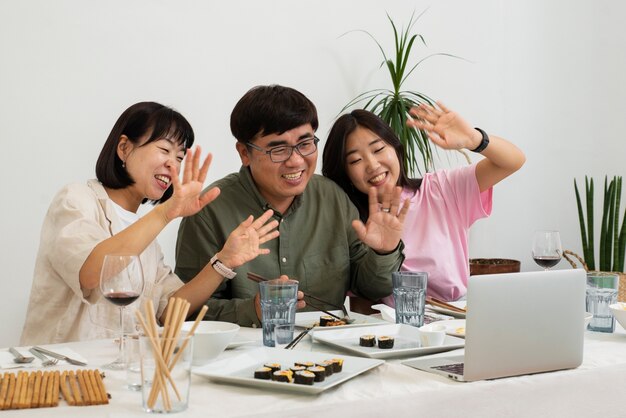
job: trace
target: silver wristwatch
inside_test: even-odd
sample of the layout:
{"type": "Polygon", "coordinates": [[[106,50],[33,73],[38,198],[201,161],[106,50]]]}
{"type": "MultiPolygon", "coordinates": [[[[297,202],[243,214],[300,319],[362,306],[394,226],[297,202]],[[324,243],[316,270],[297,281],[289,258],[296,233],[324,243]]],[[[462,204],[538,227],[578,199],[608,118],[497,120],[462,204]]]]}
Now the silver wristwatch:
{"type": "Polygon", "coordinates": [[[217,253],[210,260],[211,265],[216,272],[225,278],[230,280],[234,278],[238,274],[231,269],[227,267],[217,258],[217,253]]]}

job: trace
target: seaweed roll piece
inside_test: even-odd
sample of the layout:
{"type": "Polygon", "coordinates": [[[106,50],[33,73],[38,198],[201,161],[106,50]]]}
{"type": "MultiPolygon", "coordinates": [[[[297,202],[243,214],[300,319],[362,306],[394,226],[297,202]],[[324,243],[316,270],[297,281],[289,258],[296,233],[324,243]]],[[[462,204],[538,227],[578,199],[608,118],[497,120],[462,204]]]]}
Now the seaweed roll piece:
{"type": "Polygon", "coordinates": [[[254,378],[257,379],[269,380],[271,379],[272,371],[273,370],[268,367],[262,367],[254,371],[254,378]]]}
{"type": "Polygon", "coordinates": [[[306,368],[313,367],[315,364],[312,362],[294,362],[295,366],[302,366],[306,368]]]}
{"type": "Polygon", "coordinates": [[[394,338],[389,336],[380,336],[378,339],[378,347],[381,349],[389,349],[393,348],[394,344],[394,338]]]}
{"type": "Polygon", "coordinates": [[[306,370],[306,368],[305,366],[295,365],[291,367],[290,366],[290,370],[295,373],[306,370]]]}
{"type": "Polygon", "coordinates": [[[281,369],[281,365],[277,363],[266,363],[262,366],[270,368],[272,371],[272,373],[281,369]]]}
{"type": "Polygon", "coordinates": [[[315,377],[315,382],[323,382],[325,379],[326,375],[326,371],[325,367],[319,366],[313,366],[308,368],[308,371],[314,373],[315,377]]]}
{"type": "Polygon", "coordinates": [[[272,375],[272,380],[276,381],[281,382],[291,383],[293,380],[293,372],[289,370],[278,370],[280,371],[275,371],[272,375]]]}
{"type": "Polygon", "coordinates": [[[319,323],[321,327],[332,326],[332,323],[336,321],[337,320],[333,317],[329,315],[325,315],[320,317],[319,323]]]}
{"type": "Polygon", "coordinates": [[[334,359],[326,360],[327,362],[331,362],[333,365],[333,371],[334,373],[338,373],[342,371],[343,363],[344,360],[340,358],[332,358],[334,359]]]}
{"type": "Polygon", "coordinates": [[[365,347],[374,347],[376,343],[376,339],[374,335],[362,335],[360,338],[359,345],[365,347]]]}
{"type": "Polygon", "coordinates": [[[324,367],[325,368],[326,376],[331,376],[333,373],[333,363],[331,362],[325,361],[315,364],[318,366],[324,367]]]}
{"type": "Polygon", "coordinates": [[[315,381],[315,374],[312,372],[304,370],[305,371],[299,371],[295,373],[295,376],[294,381],[296,384],[313,385],[314,379],[315,381]]]}

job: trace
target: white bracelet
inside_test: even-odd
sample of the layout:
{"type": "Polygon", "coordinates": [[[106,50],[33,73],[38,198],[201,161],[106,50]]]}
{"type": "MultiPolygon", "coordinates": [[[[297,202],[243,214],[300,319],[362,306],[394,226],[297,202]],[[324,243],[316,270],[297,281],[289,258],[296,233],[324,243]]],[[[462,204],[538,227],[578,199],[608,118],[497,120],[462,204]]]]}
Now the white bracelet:
{"type": "Polygon", "coordinates": [[[211,265],[218,274],[229,280],[234,278],[238,274],[231,269],[227,267],[217,258],[217,253],[210,260],[211,265]]]}

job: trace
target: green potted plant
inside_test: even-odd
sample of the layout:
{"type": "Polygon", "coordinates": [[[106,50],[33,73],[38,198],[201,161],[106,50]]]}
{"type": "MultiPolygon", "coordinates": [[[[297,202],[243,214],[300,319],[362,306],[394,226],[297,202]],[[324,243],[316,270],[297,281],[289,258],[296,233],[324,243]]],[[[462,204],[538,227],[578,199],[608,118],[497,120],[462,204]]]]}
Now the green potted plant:
{"type": "Polygon", "coordinates": [[[363,30],[357,30],[368,35],[376,44],[382,53],[383,59],[381,65],[387,68],[391,81],[392,86],[388,89],[375,89],[364,92],[353,99],[343,108],[342,112],[358,104],[376,114],[389,124],[401,141],[405,149],[405,164],[410,174],[429,172],[434,169],[433,150],[433,145],[424,131],[408,127],[406,123],[411,108],[423,103],[433,105],[434,101],[423,93],[404,89],[408,78],[423,61],[434,56],[446,56],[459,58],[453,55],[444,53],[434,53],[422,58],[410,67],[409,62],[417,41],[426,46],[425,38],[420,34],[412,34],[413,28],[418,20],[425,12],[416,17],[413,12],[406,28],[399,32],[391,16],[386,14],[393,30],[395,44],[391,55],[386,53],[384,49],[374,36],[363,30]]]}
{"type": "Polygon", "coordinates": [[[620,275],[620,287],[618,299],[622,301],[626,300],[626,275],[624,271],[624,264],[626,252],[626,208],[620,225],[620,209],[622,186],[622,176],[615,176],[609,183],[607,175],[604,181],[603,208],[600,230],[598,259],[599,263],[596,266],[594,223],[594,180],[585,176],[585,208],[583,204],[576,180],[574,182],[583,251],[582,259],[570,251],[565,251],[565,257],[574,266],[574,262],[566,256],[572,255],[577,257],[588,271],[614,272],[620,275]]]}

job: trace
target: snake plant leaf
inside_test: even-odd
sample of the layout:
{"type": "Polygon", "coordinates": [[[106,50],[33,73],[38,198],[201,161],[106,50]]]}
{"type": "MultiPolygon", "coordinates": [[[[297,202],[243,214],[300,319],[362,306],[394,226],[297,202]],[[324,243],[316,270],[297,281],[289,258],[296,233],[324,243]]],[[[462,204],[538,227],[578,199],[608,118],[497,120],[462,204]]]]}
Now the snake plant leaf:
{"type": "Polygon", "coordinates": [[[583,256],[589,268],[593,268],[589,265],[591,260],[588,255],[588,245],[587,236],[582,205],[579,191],[577,185],[576,179],[574,179],[575,193],[576,197],[580,228],[583,251],[583,256]]]}

